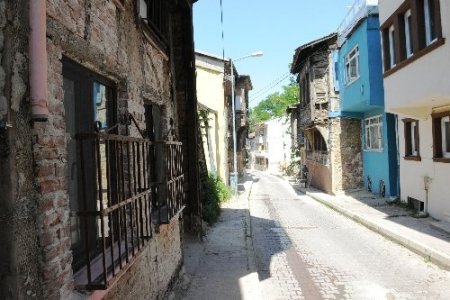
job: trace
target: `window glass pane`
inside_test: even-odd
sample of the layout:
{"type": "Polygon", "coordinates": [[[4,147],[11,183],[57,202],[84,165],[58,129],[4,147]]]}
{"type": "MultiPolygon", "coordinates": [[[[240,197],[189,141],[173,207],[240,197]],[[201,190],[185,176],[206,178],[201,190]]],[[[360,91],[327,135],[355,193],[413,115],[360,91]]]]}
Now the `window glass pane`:
{"type": "Polygon", "coordinates": [[[71,211],[70,216],[70,221],[71,241],[72,245],[77,245],[81,242],[81,238],[79,218],[75,212],[79,210],[79,204],[77,200],[78,196],[77,168],[76,159],[76,141],[73,139],[76,132],[75,117],[74,110],[75,112],[75,81],[67,78],[63,79],[64,101],[66,128],[66,132],[69,136],[67,144],[67,158],[69,169],[67,174],[68,190],[70,202],[70,207],[71,211]]]}
{"type": "Polygon", "coordinates": [[[444,118],[444,119],[442,131],[443,131],[443,140],[444,152],[450,153],[450,122],[449,117],[444,118]]]}
{"type": "Polygon", "coordinates": [[[411,128],[410,132],[411,136],[410,140],[411,146],[410,144],[411,153],[412,151],[411,155],[417,155],[416,142],[416,134],[415,136],[416,130],[416,126],[415,122],[411,122],[410,124],[411,128]]]}
{"type": "Polygon", "coordinates": [[[434,8],[434,0],[424,0],[424,16],[425,30],[426,44],[428,45],[432,42],[433,42],[436,37],[435,21],[434,8]]]}
{"type": "Polygon", "coordinates": [[[93,101],[95,118],[94,122],[99,122],[100,125],[101,123],[101,128],[106,128],[108,127],[106,110],[107,104],[107,87],[104,85],[94,81],[93,86],[93,101]]]}
{"type": "Polygon", "coordinates": [[[350,63],[350,75],[353,79],[353,77],[357,77],[357,68],[356,61],[354,58],[350,63]]]}
{"type": "Polygon", "coordinates": [[[412,53],[413,52],[412,49],[412,25],[411,10],[408,10],[405,14],[404,18],[405,26],[405,44],[406,56],[409,57],[412,53]]]}
{"type": "Polygon", "coordinates": [[[391,26],[389,29],[389,49],[390,63],[390,67],[396,66],[395,65],[395,59],[396,55],[395,50],[395,33],[394,26],[391,26]]]}

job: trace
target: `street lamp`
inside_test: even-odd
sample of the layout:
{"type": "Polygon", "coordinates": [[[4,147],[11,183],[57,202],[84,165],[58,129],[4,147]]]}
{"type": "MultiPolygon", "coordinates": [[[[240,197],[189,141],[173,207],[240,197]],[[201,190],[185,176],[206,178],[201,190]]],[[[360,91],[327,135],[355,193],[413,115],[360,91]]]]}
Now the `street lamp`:
{"type": "MultiPolygon", "coordinates": [[[[233,172],[230,177],[230,185],[233,190],[233,192],[236,196],[237,190],[238,173],[237,166],[237,156],[236,125],[235,121],[236,117],[235,106],[235,87],[234,89],[235,84],[234,75],[233,60],[229,58],[231,70],[230,74],[231,80],[232,106],[232,127],[233,133],[232,131],[233,143],[233,172]]],[[[240,57],[234,60],[234,62],[242,60],[251,57],[259,57],[263,56],[263,51],[257,51],[245,56],[240,57]]]]}

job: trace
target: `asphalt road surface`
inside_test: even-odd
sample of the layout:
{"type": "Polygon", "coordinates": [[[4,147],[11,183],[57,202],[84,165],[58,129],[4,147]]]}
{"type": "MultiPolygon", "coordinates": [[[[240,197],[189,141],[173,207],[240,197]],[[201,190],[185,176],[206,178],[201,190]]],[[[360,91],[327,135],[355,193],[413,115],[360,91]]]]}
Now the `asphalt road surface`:
{"type": "Polygon", "coordinates": [[[250,204],[252,239],[261,291],[264,299],[450,299],[450,273],[426,261],[421,257],[354,222],[305,195],[295,192],[287,182],[275,176],[256,171],[251,173],[254,181],[249,199],[250,204]]]}

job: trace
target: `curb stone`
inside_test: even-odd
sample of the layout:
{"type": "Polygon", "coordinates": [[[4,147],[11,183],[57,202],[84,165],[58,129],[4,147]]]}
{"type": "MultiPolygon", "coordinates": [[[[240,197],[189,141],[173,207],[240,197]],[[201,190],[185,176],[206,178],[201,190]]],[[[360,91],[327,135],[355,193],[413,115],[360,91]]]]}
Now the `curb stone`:
{"type": "Polygon", "coordinates": [[[328,207],[351,219],[373,231],[396,243],[401,245],[431,262],[443,269],[450,270],[450,254],[444,253],[436,249],[431,248],[419,242],[400,235],[400,234],[385,227],[348,210],[336,204],[323,199],[301,188],[294,188],[298,191],[306,195],[328,207]]]}

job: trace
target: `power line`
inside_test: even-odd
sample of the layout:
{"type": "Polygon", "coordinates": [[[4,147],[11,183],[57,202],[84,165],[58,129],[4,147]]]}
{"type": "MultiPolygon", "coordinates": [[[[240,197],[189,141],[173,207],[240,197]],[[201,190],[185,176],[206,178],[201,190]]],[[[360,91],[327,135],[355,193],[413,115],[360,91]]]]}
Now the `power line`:
{"type": "Polygon", "coordinates": [[[225,50],[224,33],[224,21],[223,4],[223,0],[220,0],[220,11],[221,15],[220,18],[221,26],[221,30],[222,48],[222,58],[224,62],[225,60],[225,50]]]}
{"type": "Polygon", "coordinates": [[[284,81],[289,78],[289,74],[288,74],[274,82],[269,86],[266,87],[263,92],[262,92],[257,95],[252,96],[252,100],[249,102],[265,97],[265,93],[269,92],[271,90],[276,87],[284,81]]]}
{"type": "MultiPolygon", "coordinates": [[[[289,78],[289,74],[287,74],[287,75],[276,82],[272,85],[267,88],[266,92],[267,92],[279,85],[284,81],[289,78]]],[[[256,97],[252,97],[252,99],[248,102],[250,103],[254,101],[263,99],[266,95],[262,94],[260,94],[260,95],[256,97]]]]}
{"type": "Polygon", "coordinates": [[[257,97],[261,95],[262,93],[266,92],[266,90],[270,89],[274,83],[278,82],[280,79],[284,79],[286,76],[290,74],[290,72],[288,71],[275,79],[271,82],[269,83],[264,87],[260,89],[254,93],[253,92],[253,97],[257,97]]]}

